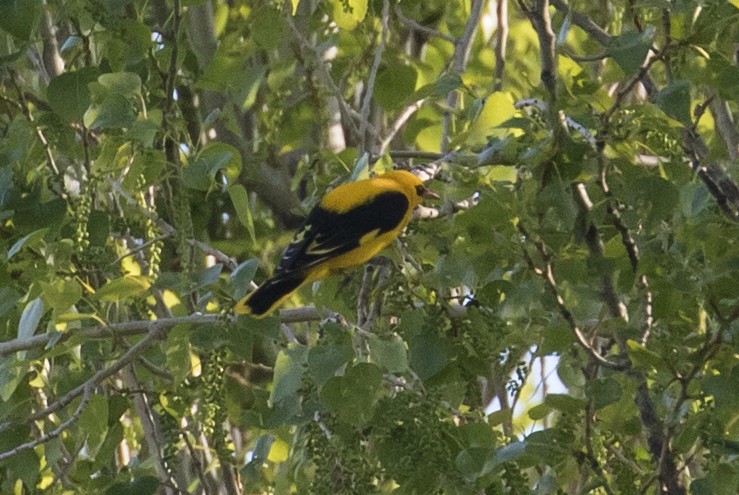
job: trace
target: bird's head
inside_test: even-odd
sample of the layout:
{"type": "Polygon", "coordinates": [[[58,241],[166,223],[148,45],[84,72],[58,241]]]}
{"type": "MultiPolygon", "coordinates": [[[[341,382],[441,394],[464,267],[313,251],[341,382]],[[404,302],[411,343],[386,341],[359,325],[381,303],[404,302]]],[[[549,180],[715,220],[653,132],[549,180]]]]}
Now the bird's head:
{"type": "Polygon", "coordinates": [[[408,171],[402,170],[394,170],[382,174],[380,177],[389,179],[399,184],[407,192],[408,197],[416,199],[414,206],[420,204],[422,198],[429,199],[440,199],[439,195],[427,188],[418,176],[408,171]]]}

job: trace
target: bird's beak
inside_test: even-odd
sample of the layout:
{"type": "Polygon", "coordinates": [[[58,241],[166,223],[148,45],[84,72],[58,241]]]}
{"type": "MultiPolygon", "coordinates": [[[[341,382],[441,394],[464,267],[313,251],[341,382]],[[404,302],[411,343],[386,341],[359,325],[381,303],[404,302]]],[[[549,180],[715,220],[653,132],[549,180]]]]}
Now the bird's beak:
{"type": "Polygon", "coordinates": [[[440,199],[440,196],[431,190],[429,189],[424,187],[424,189],[421,195],[423,198],[430,199],[440,199]]]}

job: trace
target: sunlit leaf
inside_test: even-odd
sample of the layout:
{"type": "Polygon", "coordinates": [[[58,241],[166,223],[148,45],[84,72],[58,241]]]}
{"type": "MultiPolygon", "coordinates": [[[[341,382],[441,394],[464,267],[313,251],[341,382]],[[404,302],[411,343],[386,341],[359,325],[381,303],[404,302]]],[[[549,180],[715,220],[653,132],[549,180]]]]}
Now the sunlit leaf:
{"type": "Polygon", "coordinates": [[[118,302],[145,294],[152,285],[148,277],[139,275],[125,275],[127,276],[112,280],[96,291],[96,296],[103,301],[118,302]]]}

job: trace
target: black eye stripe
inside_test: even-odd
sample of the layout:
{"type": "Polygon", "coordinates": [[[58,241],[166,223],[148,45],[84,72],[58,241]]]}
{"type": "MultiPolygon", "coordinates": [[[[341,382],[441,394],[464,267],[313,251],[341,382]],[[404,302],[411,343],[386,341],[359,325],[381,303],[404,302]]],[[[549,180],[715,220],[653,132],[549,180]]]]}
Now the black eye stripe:
{"type": "Polygon", "coordinates": [[[425,191],[425,187],[422,185],[417,185],[415,188],[416,192],[418,196],[422,196],[423,195],[425,191]]]}

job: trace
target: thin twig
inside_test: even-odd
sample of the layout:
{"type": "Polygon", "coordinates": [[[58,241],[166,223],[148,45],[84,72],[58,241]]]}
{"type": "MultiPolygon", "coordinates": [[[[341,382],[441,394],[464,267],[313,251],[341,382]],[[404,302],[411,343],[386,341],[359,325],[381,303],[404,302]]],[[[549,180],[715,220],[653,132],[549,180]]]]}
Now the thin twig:
{"type": "Polygon", "coordinates": [[[360,112],[360,117],[359,128],[360,137],[359,156],[363,155],[367,150],[366,130],[369,122],[370,106],[373,97],[375,82],[380,65],[387,40],[389,12],[389,0],[383,0],[383,4],[381,18],[381,27],[380,40],[376,47],[372,66],[369,73],[365,90],[365,93],[360,112]]]}
{"type": "Polygon", "coordinates": [[[58,191],[55,191],[63,198],[67,196],[64,190],[64,177],[57,165],[49,142],[40,127],[35,124],[35,120],[28,106],[25,95],[17,81],[17,76],[14,70],[10,70],[10,79],[20,101],[20,107],[26,119],[33,128],[45,152],[47,164],[57,182],[58,191]]]}
{"type": "Polygon", "coordinates": [[[642,82],[649,72],[652,66],[658,61],[663,59],[673,45],[665,45],[659,52],[655,53],[650,57],[647,60],[627,84],[618,91],[612,105],[603,115],[602,120],[604,124],[607,124],[612,116],[620,107],[625,97],[634,87],[637,83],[642,82]]]}
{"type": "Polygon", "coordinates": [[[496,7],[496,12],[498,24],[496,33],[495,54],[494,90],[498,91],[502,90],[505,71],[505,60],[509,30],[508,23],[508,0],[498,0],[496,7]]]}
{"type": "Polygon", "coordinates": [[[602,45],[607,46],[611,41],[612,37],[602,28],[586,15],[571,10],[568,4],[563,0],[551,0],[551,4],[562,13],[571,17],[573,23],[582,29],[602,45]]]}
{"type": "MultiPolygon", "coordinates": [[[[357,139],[361,138],[360,130],[356,123],[361,121],[361,115],[355,110],[348,105],[344,98],[342,90],[338,87],[328,71],[322,58],[315,48],[306,38],[296,25],[292,16],[288,14],[285,19],[298,44],[299,49],[306,54],[305,58],[310,60],[310,65],[316,68],[320,82],[324,84],[336,98],[336,100],[339,104],[341,111],[346,118],[346,123],[352,132],[357,139]]],[[[371,124],[367,122],[367,127],[366,131],[373,135],[373,139],[377,138],[377,132],[371,124]]]]}
{"type": "MultiPolygon", "coordinates": [[[[82,394],[82,401],[73,415],[56,429],[33,441],[26,443],[0,455],[0,460],[41,444],[60,435],[62,431],[76,422],[84,408],[91,398],[92,391],[103,381],[134,361],[157,340],[162,337],[162,328],[155,323],[151,322],[148,334],[128,350],[116,361],[111,365],[100,370],[83,383],[68,392],[49,406],[26,417],[24,422],[28,423],[48,416],[64,408],[82,394]]],[[[7,430],[17,424],[13,422],[0,423],[0,432],[7,430]]]]}
{"type": "Polygon", "coordinates": [[[425,100],[422,99],[405,106],[404,108],[390,126],[388,133],[382,141],[378,153],[379,155],[383,155],[390,144],[402,127],[408,120],[413,115],[421,108],[425,100]]]}
{"type": "Polygon", "coordinates": [[[452,36],[427,27],[420,24],[414,20],[405,16],[402,11],[399,4],[396,5],[394,10],[396,15],[401,22],[414,30],[428,35],[434,37],[440,38],[452,43],[456,42],[455,38],[452,36]]]}
{"type": "Polygon", "coordinates": [[[558,287],[553,271],[551,259],[542,243],[532,239],[525,228],[519,223],[519,230],[527,242],[531,242],[536,248],[545,264],[545,269],[538,268],[525,247],[521,250],[531,270],[545,281],[550,293],[554,296],[556,304],[560,314],[567,323],[580,346],[594,359],[600,364],[609,368],[620,370],[626,368],[626,365],[613,362],[599,354],[593,346],[589,343],[584,334],[575,320],[574,316],[566,305],[558,287]]]}
{"type": "Polygon", "coordinates": [[[20,453],[34,448],[58,437],[66,430],[77,422],[85,408],[89,403],[92,397],[92,386],[88,386],[88,382],[86,382],[82,390],[82,399],[72,415],[60,424],[54,429],[33,440],[26,442],[0,454],[0,463],[4,460],[20,453]]]}
{"type": "MultiPolygon", "coordinates": [[[[483,0],[472,0],[471,11],[466,23],[462,36],[455,41],[455,50],[453,60],[453,69],[455,73],[462,74],[465,70],[474,38],[480,19],[483,4],[483,0]]],[[[444,152],[448,151],[450,138],[453,114],[457,109],[459,101],[459,94],[457,90],[453,90],[447,95],[446,107],[443,114],[442,131],[441,148],[444,152]]]]}
{"type": "MultiPolygon", "coordinates": [[[[597,141],[593,134],[581,124],[570,117],[564,114],[564,119],[567,126],[576,130],[580,135],[584,137],[595,150],[597,146],[597,141]]],[[[538,98],[526,98],[518,100],[514,104],[514,108],[519,109],[527,107],[534,107],[544,114],[548,113],[549,107],[548,103],[538,98]]]]}

